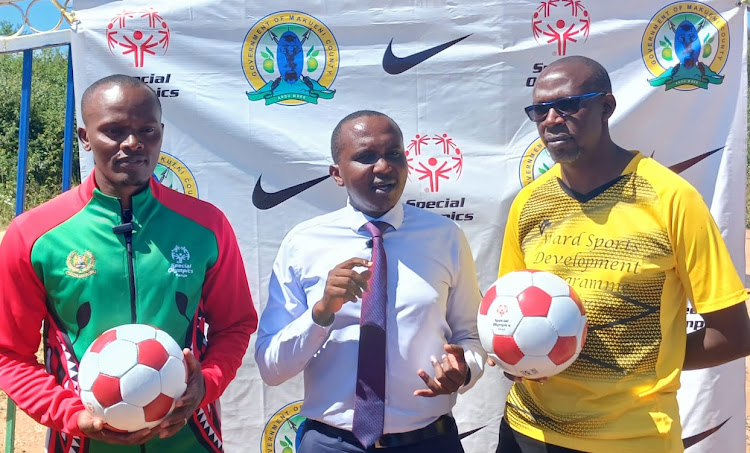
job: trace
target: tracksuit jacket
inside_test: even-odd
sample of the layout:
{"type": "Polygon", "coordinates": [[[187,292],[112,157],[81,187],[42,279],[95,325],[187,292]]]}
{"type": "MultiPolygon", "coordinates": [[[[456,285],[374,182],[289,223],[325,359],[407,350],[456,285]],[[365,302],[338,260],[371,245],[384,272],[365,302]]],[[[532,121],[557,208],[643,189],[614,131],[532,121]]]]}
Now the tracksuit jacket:
{"type": "Polygon", "coordinates": [[[69,453],[222,451],[218,399],[238,370],[257,320],[237,242],[231,226],[222,212],[212,205],[164,187],[153,179],[147,188],[133,196],[130,211],[122,208],[119,199],[101,193],[92,174],[79,186],[14,219],[0,245],[0,388],[36,421],[51,428],[47,451],[69,453]],[[87,348],[104,330],[127,323],[147,323],[166,331],[183,347],[190,347],[201,363],[207,395],[186,426],[171,438],[154,439],[140,446],[115,446],[86,438],[77,426],[77,415],[85,409],[79,398],[77,379],[78,362],[87,348]],[[38,364],[35,355],[40,343],[40,328],[43,324],[44,365],[38,364]]]}

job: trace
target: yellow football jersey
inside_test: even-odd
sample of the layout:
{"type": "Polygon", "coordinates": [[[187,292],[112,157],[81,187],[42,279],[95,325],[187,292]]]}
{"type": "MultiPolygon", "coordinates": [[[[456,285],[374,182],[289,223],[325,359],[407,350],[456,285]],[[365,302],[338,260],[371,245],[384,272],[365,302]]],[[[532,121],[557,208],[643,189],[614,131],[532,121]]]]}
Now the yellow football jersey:
{"type": "Polygon", "coordinates": [[[514,385],[508,397],[505,418],[513,429],[532,438],[573,449],[595,452],[683,452],[676,394],[685,354],[687,298],[699,313],[718,310],[744,301],[747,295],[719,232],[701,195],[686,181],[652,159],[634,151],[634,157],[619,178],[582,197],[562,183],[558,164],[520,191],[511,207],[504,236],[499,275],[522,269],[537,269],[554,273],[565,279],[583,300],[587,313],[589,328],[582,354],[569,368],[542,384],[527,380],[514,385]]]}

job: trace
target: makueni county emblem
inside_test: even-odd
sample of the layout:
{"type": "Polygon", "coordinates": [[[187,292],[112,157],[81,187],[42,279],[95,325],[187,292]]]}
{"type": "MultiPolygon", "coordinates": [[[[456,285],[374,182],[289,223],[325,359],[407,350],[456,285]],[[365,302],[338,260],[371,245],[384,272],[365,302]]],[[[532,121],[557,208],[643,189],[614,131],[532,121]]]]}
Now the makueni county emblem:
{"type": "Polygon", "coordinates": [[[82,253],[84,254],[78,254],[75,250],[70,252],[66,260],[67,269],[65,272],[66,275],[76,278],[84,278],[92,275],[96,273],[96,269],[94,269],[96,260],[92,253],[87,250],[82,253]]]}
{"type": "Polygon", "coordinates": [[[199,198],[199,194],[196,180],[193,174],[186,164],[175,156],[162,151],[159,156],[159,160],[154,172],[154,178],[163,185],[177,191],[195,198],[199,198]]]}
{"type": "Polygon", "coordinates": [[[269,15],[259,20],[248,32],[242,45],[242,69],[253,90],[245,93],[250,101],[264,101],[266,105],[275,104],[290,105],[317,104],[320,99],[327,100],[334,98],[336,90],[331,88],[339,67],[339,49],[332,32],[327,26],[314,17],[304,13],[295,11],[281,11],[269,15]]]}
{"type": "Polygon", "coordinates": [[[704,3],[687,1],[673,3],[663,8],[655,14],[644,32],[641,49],[644,63],[654,78],[647,80],[652,87],[664,86],[667,91],[673,89],[684,91],[694,90],[698,88],[707,89],[712,84],[717,85],[723,83],[724,77],[720,72],[727,62],[730,45],[728,22],[716,11],[704,3]]]}
{"type": "Polygon", "coordinates": [[[267,422],[263,431],[263,436],[261,440],[261,453],[296,453],[296,438],[300,425],[306,418],[299,414],[302,405],[302,401],[295,401],[283,407],[273,414],[267,422]]]}
{"type": "Polygon", "coordinates": [[[542,174],[549,170],[555,163],[552,159],[547,150],[546,145],[542,142],[541,138],[537,138],[531,145],[529,145],[522,156],[519,171],[520,182],[522,187],[526,186],[542,174]]]}

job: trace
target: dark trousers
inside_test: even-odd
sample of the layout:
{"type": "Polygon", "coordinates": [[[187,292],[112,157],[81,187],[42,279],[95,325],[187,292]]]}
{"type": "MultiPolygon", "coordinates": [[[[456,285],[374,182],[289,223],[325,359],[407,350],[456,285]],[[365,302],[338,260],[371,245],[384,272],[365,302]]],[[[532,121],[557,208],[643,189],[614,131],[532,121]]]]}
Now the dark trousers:
{"type": "Polygon", "coordinates": [[[372,447],[364,449],[351,432],[329,427],[319,430],[320,424],[304,422],[300,428],[301,436],[296,453],[336,453],[340,452],[347,453],[464,453],[454,421],[452,428],[447,433],[426,439],[414,444],[387,448],[380,448],[372,447]]]}
{"type": "Polygon", "coordinates": [[[545,443],[524,435],[512,429],[503,417],[501,422],[499,436],[499,442],[495,453],[584,453],[580,451],[545,443]]]}

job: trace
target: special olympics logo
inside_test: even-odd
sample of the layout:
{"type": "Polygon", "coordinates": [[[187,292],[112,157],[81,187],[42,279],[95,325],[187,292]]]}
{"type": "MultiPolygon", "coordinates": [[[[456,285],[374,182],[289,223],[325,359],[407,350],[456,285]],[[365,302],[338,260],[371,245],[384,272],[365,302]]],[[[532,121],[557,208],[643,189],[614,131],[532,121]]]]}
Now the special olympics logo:
{"type": "Polygon", "coordinates": [[[463,169],[463,154],[451,137],[444,133],[431,136],[417,134],[407,147],[406,152],[409,176],[415,175],[419,181],[427,180],[428,185],[424,192],[438,192],[441,180],[459,179],[463,169]]]}
{"type": "Polygon", "coordinates": [[[296,401],[285,406],[277,411],[267,422],[264,428],[261,441],[261,453],[294,453],[296,450],[296,439],[300,425],[306,418],[299,414],[302,405],[302,401],[296,401]]]}
{"type": "Polygon", "coordinates": [[[555,164],[546,147],[540,138],[537,139],[529,145],[522,156],[519,172],[520,183],[522,187],[527,185],[547,171],[555,164]]]}
{"type": "Polygon", "coordinates": [[[499,316],[503,316],[507,314],[508,312],[508,306],[505,304],[499,304],[496,311],[499,316]]]}
{"type": "Polygon", "coordinates": [[[134,10],[123,10],[113,17],[107,27],[106,36],[108,47],[113,54],[117,51],[121,51],[122,55],[133,55],[133,66],[139,68],[144,66],[145,55],[156,55],[158,51],[162,56],[166,53],[170,38],[170,30],[165,20],[152,8],[134,10]]]}
{"type": "Polygon", "coordinates": [[[198,199],[198,189],[195,178],[189,168],[180,160],[174,156],[162,151],[159,156],[158,163],[154,171],[153,177],[163,185],[179,192],[193,197],[198,199]]]}
{"type": "Polygon", "coordinates": [[[339,67],[339,51],[335,38],[330,30],[316,18],[303,13],[292,11],[284,11],[271,14],[259,20],[248,32],[242,45],[242,69],[253,90],[245,93],[250,101],[264,100],[266,104],[299,105],[308,103],[317,104],[319,99],[332,99],[336,91],[330,88],[337,74],[339,67]]]}
{"type": "Polygon", "coordinates": [[[654,78],[648,81],[652,87],[664,86],[666,91],[675,88],[679,90],[693,90],[697,88],[707,89],[710,84],[721,84],[725,76],[718,73],[723,69],[727,61],[730,44],[728,25],[722,16],[709,6],[698,2],[677,2],[663,8],[654,15],[646,29],[642,41],[642,53],[644,62],[654,78]]]}
{"type": "Polygon", "coordinates": [[[541,44],[557,43],[557,55],[561,57],[566,55],[568,43],[575,43],[580,40],[587,41],[590,31],[591,19],[589,13],[580,0],[550,0],[541,2],[532,17],[532,29],[535,40],[541,44]]]}
{"type": "Polygon", "coordinates": [[[177,261],[177,263],[181,264],[185,261],[190,259],[190,254],[187,248],[183,246],[176,245],[171,252],[171,256],[173,260],[177,261]]]}

